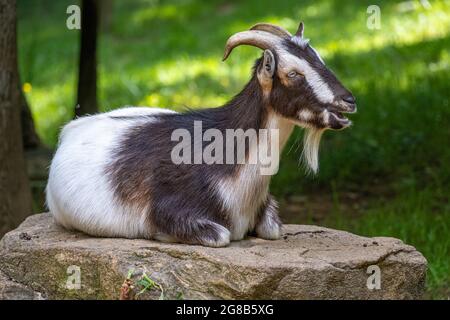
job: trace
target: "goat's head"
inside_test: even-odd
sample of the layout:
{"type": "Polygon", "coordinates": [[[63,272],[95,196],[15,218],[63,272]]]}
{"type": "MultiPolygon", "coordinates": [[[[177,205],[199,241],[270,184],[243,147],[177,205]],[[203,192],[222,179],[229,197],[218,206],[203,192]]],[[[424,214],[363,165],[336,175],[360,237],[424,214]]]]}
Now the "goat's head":
{"type": "Polygon", "coordinates": [[[318,146],[322,132],[326,129],[340,130],[351,125],[351,121],[342,114],[356,112],[355,99],[351,92],[341,84],[332,71],[328,69],[316,50],[309,44],[309,40],[303,37],[304,26],[301,22],[294,36],[281,27],[265,23],[254,25],[250,30],[237,33],[230,37],[227,42],[223,59],[225,60],[234,48],[240,45],[252,45],[264,50],[263,56],[256,65],[256,73],[265,97],[270,105],[277,113],[302,127],[309,129],[305,137],[305,158],[313,171],[317,171],[317,158],[318,146]]]}

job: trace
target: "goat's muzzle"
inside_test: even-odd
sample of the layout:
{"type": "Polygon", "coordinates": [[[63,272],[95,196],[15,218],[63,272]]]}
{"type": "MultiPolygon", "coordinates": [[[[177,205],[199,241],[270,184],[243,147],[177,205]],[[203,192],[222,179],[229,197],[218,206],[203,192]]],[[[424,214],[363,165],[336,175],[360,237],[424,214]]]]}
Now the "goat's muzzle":
{"type": "Polygon", "coordinates": [[[331,105],[327,109],[329,116],[328,122],[331,129],[338,130],[343,129],[349,127],[352,123],[348,118],[343,115],[348,114],[356,113],[357,109],[356,103],[354,98],[352,99],[343,99],[336,104],[331,105]]]}

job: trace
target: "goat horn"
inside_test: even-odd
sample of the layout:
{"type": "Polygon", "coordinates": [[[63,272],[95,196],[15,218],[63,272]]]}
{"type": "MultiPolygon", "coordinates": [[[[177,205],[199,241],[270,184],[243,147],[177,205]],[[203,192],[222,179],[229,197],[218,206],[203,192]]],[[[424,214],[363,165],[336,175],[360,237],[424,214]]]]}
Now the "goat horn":
{"type": "Polygon", "coordinates": [[[269,32],[282,38],[291,38],[292,34],[283,28],[269,23],[258,23],[251,27],[250,30],[257,30],[269,32]]]}
{"type": "Polygon", "coordinates": [[[237,33],[231,36],[227,41],[223,58],[223,61],[226,60],[229,55],[234,48],[240,45],[249,45],[257,47],[263,50],[277,47],[280,43],[281,39],[273,34],[265,31],[254,30],[250,30],[237,33]]]}
{"type": "Polygon", "coordinates": [[[296,33],[295,32],[295,37],[302,39],[303,38],[304,26],[303,22],[300,22],[299,26],[296,33]]]}

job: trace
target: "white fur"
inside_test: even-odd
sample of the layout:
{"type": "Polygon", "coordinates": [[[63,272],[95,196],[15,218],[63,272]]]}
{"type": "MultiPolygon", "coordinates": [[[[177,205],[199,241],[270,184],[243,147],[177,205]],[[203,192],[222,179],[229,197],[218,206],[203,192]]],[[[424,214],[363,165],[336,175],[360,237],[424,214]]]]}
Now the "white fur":
{"type": "Polygon", "coordinates": [[[262,222],[261,220],[255,230],[258,236],[264,239],[271,240],[275,240],[281,238],[281,227],[274,218],[275,215],[277,215],[278,205],[273,199],[272,201],[266,209],[266,213],[263,217],[262,222]]]}
{"type": "Polygon", "coordinates": [[[248,231],[254,227],[255,223],[255,218],[257,209],[267,197],[270,176],[264,176],[260,174],[259,165],[255,164],[244,164],[240,169],[239,174],[237,178],[232,178],[222,179],[217,182],[215,188],[217,193],[221,199],[224,209],[230,212],[230,222],[231,240],[239,240],[244,238],[248,231]],[[263,192],[259,192],[255,194],[255,189],[257,185],[262,185],[263,192]]]}
{"type": "Polygon", "coordinates": [[[128,117],[139,116],[149,116],[158,114],[163,113],[177,113],[174,111],[169,109],[155,108],[143,107],[139,107],[125,106],[125,107],[97,115],[98,116],[104,115],[111,116],[119,117],[122,116],[128,117]]]}
{"type": "Polygon", "coordinates": [[[303,158],[306,162],[308,166],[314,174],[318,171],[319,164],[318,166],[319,161],[318,160],[319,148],[321,137],[325,129],[318,129],[314,127],[310,127],[305,129],[304,140],[303,158]]]}
{"type": "Polygon", "coordinates": [[[335,97],[332,91],[326,82],[322,78],[310,65],[307,61],[303,59],[293,55],[285,50],[280,50],[279,54],[280,54],[279,68],[285,72],[294,68],[296,69],[305,76],[306,80],[313,90],[314,93],[319,100],[323,103],[332,103],[335,97]]]}
{"type": "Polygon", "coordinates": [[[202,238],[202,244],[206,246],[213,247],[223,247],[227,246],[230,242],[230,237],[231,235],[229,230],[221,225],[213,222],[207,221],[208,224],[214,225],[214,226],[218,232],[218,239],[214,239],[202,238]]]}
{"type": "Polygon", "coordinates": [[[324,110],[322,113],[322,120],[324,124],[329,124],[329,122],[330,112],[328,110],[324,110]]]}
{"type": "Polygon", "coordinates": [[[258,237],[268,240],[276,240],[280,238],[281,236],[281,227],[273,220],[271,216],[264,216],[262,222],[257,226],[256,231],[258,237]]]}
{"type": "MultiPolygon", "coordinates": [[[[238,176],[219,180],[215,185],[215,189],[223,204],[224,209],[230,212],[231,228],[231,240],[239,240],[244,238],[249,230],[253,229],[258,208],[267,198],[270,180],[270,176],[266,175],[261,175],[260,164],[245,164],[240,168],[238,176]],[[255,190],[262,190],[264,191],[255,194],[255,190]]],[[[279,129],[279,138],[280,154],[293,129],[293,124],[274,113],[270,113],[266,127],[268,129],[279,129]]],[[[250,153],[258,152],[258,147],[255,145],[250,148],[250,153]]],[[[249,160],[254,156],[254,159],[259,159],[256,155],[249,154],[249,160]]]]}
{"type": "Polygon", "coordinates": [[[325,63],[321,56],[320,55],[317,51],[316,49],[311,46],[310,47],[314,52],[320,61],[325,65],[325,63]]]}
{"type": "Polygon", "coordinates": [[[108,237],[125,237],[134,238],[143,237],[147,238],[151,236],[145,222],[146,218],[146,208],[125,206],[116,200],[114,196],[114,191],[105,173],[105,169],[110,163],[112,149],[117,146],[119,142],[128,129],[142,121],[151,121],[147,118],[141,119],[114,120],[109,116],[122,116],[153,115],[171,111],[163,109],[143,108],[124,108],[107,113],[84,117],[74,120],[63,128],[58,149],[51,163],[49,179],[46,191],[48,207],[58,223],[67,228],[80,230],[92,235],[108,237]]]}
{"type": "Polygon", "coordinates": [[[309,43],[309,39],[304,38],[295,36],[293,36],[292,38],[291,36],[291,41],[302,48],[305,48],[309,43]]]}
{"type": "Polygon", "coordinates": [[[312,112],[306,109],[302,109],[298,114],[298,116],[299,120],[307,122],[313,118],[314,116],[312,112]]]}

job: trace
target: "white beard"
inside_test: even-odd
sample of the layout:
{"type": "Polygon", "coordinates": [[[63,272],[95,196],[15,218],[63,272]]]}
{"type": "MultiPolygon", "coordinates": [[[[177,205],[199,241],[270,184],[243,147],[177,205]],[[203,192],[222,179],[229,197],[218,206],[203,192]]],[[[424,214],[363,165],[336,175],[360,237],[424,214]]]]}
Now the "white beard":
{"type": "Polygon", "coordinates": [[[304,141],[304,145],[302,155],[304,161],[308,167],[308,169],[314,173],[317,173],[319,167],[318,158],[319,148],[321,137],[325,129],[318,129],[313,127],[305,128],[304,141]]]}

